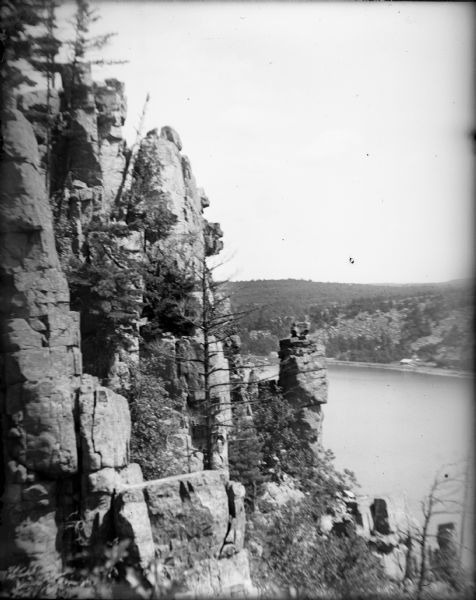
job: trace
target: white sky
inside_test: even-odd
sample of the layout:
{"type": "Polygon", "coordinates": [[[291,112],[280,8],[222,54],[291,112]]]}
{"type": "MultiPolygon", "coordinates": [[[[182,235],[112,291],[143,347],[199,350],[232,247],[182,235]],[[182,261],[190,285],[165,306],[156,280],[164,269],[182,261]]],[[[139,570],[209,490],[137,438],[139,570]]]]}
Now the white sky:
{"type": "Polygon", "coordinates": [[[126,133],[131,142],[147,91],[151,96],[144,131],[169,124],[178,131],[198,182],[212,200],[205,217],[223,224],[226,253],[233,256],[221,273],[237,279],[290,278],[348,282],[430,282],[472,276],[473,255],[472,172],[474,161],[470,136],[473,125],[472,68],[473,22],[472,3],[351,3],[323,2],[301,3],[173,3],[124,0],[95,2],[102,16],[96,30],[119,33],[102,55],[130,60],[129,64],[98,69],[97,78],[113,75],[126,82],[129,109],[126,133]]]}

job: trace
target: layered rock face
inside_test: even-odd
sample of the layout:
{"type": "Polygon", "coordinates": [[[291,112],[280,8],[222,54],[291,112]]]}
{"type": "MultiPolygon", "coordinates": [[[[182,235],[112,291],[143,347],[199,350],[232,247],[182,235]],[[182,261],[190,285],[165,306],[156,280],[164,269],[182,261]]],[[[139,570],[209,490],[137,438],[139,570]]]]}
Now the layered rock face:
{"type": "Polygon", "coordinates": [[[308,339],[306,334],[300,333],[299,336],[294,329],[291,336],[280,341],[280,367],[278,384],[286,398],[295,409],[294,425],[301,439],[315,452],[319,450],[321,437],[323,416],[321,405],[327,403],[327,376],[324,347],[317,343],[308,339]]]}
{"type": "Polygon", "coordinates": [[[166,207],[176,218],[176,222],[167,237],[158,243],[158,251],[163,254],[172,253],[179,269],[190,273],[196,278],[201,278],[204,258],[220,252],[223,247],[221,239],[223,234],[218,223],[210,223],[203,217],[203,209],[210,205],[203,189],[197,187],[188,157],[181,153],[182,143],[178,134],[170,127],[164,126],[159,133],[157,129],[151,130],[142,141],[137,158],[137,166],[147,173],[149,188],[153,191],[140,207],[145,212],[152,212],[160,206],[166,207]]]}
{"type": "MultiPolygon", "coordinates": [[[[139,466],[129,463],[131,421],[127,399],[100,384],[97,378],[83,373],[78,313],[70,311],[68,284],[59,263],[54,240],[51,209],[44,187],[45,144],[38,153],[37,141],[44,141],[41,119],[35,121],[35,130],[20,111],[8,110],[2,116],[3,151],[0,233],[1,317],[1,476],[0,569],[13,565],[36,563],[45,571],[59,572],[73,550],[71,528],[80,518],[84,537],[91,546],[118,538],[131,540],[131,553],[145,569],[153,559],[165,570],[165,560],[173,559],[176,574],[184,574],[191,594],[246,593],[251,590],[247,553],[243,548],[245,521],[242,484],[228,481],[226,436],[231,420],[228,366],[221,343],[210,337],[213,399],[217,409],[213,419],[213,471],[203,471],[203,456],[193,445],[202,443],[191,422],[203,395],[203,380],[191,361],[183,361],[184,352],[193,357],[200,353],[203,342],[199,335],[184,337],[165,336],[161,342],[168,345],[170,386],[184,401],[184,411],[176,432],[170,436],[169,452],[184,459],[177,461],[178,476],[145,483],[139,466]],[[189,449],[195,450],[191,461],[189,449]]],[[[75,132],[65,150],[69,158],[69,172],[64,200],[66,217],[73,226],[73,250],[80,259],[85,229],[95,215],[109,213],[123,180],[124,150],[120,135],[125,109],[122,86],[112,79],[101,85],[92,85],[86,68],[72,90],[65,70],[65,94],[70,96],[69,130],[75,132]]],[[[208,224],[201,214],[209,199],[197,189],[187,160],[179,155],[178,134],[166,127],[158,138],[161,190],[171,202],[177,218],[174,234],[177,259],[185,268],[201,266],[203,257],[221,250],[219,226],[208,224]]],[[[22,98],[22,109],[34,120],[43,101],[41,94],[22,98]]],[[[141,239],[125,241],[135,253],[141,249],[141,239]]],[[[55,177],[61,176],[61,164],[56,167],[55,177]]],[[[138,356],[138,345],[129,352],[138,356]]]]}
{"type": "Polygon", "coordinates": [[[67,549],[65,527],[70,514],[91,502],[81,490],[89,476],[105,469],[119,470],[127,466],[130,420],[126,399],[99,385],[97,380],[82,374],[78,313],[70,312],[68,284],[59,264],[54,242],[51,213],[40,174],[38,153],[32,127],[19,111],[11,110],[2,114],[3,158],[2,162],[1,243],[0,269],[2,282],[1,316],[2,320],[2,337],[1,410],[3,466],[1,532],[1,566],[33,561],[49,568],[58,569],[67,549]],[[111,421],[115,427],[115,437],[108,436],[111,421]]]}
{"type": "Polygon", "coordinates": [[[116,503],[115,513],[118,529],[123,536],[132,538],[131,550],[142,563],[146,563],[156,556],[159,564],[172,578],[185,580],[189,591],[186,595],[214,596],[235,593],[248,595],[253,589],[250,579],[247,552],[243,549],[245,520],[244,505],[244,489],[241,484],[227,481],[219,471],[202,471],[124,487],[119,493],[116,503]],[[142,524],[136,516],[141,515],[142,524]]]}
{"type": "MultiPolygon", "coordinates": [[[[42,177],[47,172],[48,187],[55,198],[55,219],[67,233],[63,242],[63,254],[73,256],[83,263],[86,259],[88,238],[91,222],[108,222],[115,208],[115,203],[124,186],[127,153],[122,133],[127,107],[123,84],[113,78],[101,83],[93,83],[90,64],[77,64],[74,69],[69,65],[62,65],[61,72],[63,90],[52,90],[48,98],[45,90],[36,90],[22,94],[18,100],[18,107],[32,124],[39,150],[39,166],[42,177]]],[[[124,342],[108,355],[104,355],[104,365],[99,366],[90,349],[97,325],[90,314],[81,321],[82,346],[85,363],[98,376],[111,387],[119,389],[128,385],[129,363],[138,363],[138,318],[130,323],[122,337],[124,342]]],[[[136,255],[143,245],[139,232],[133,232],[129,239],[121,240],[124,248],[136,255]]]]}
{"type": "Polygon", "coordinates": [[[191,335],[165,335],[155,341],[164,357],[163,378],[169,382],[169,392],[183,399],[184,413],[187,418],[186,428],[192,434],[189,438],[186,430],[178,432],[175,441],[179,443],[179,435],[182,440],[181,445],[186,451],[187,468],[193,470],[197,469],[196,460],[210,453],[209,466],[214,469],[228,470],[227,439],[231,420],[229,364],[220,341],[215,338],[213,324],[209,325],[207,331],[202,327],[204,306],[212,307],[215,302],[209,280],[205,259],[221,251],[223,245],[221,240],[222,232],[218,224],[208,222],[203,215],[204,209],[209,205],[209,201],[202,189],[197,187],[189,159],[181,153],[182,143],[177,132],[168,126],[148,132],[141,144],[136,162],[132,194],[140,199],[133,209],[140,214],[151,215],[158,214],[165,209],[175,219],[167,236],[151,241],[150,253],[160,261],[163,256],[173,257],[174,268],[195,282],[195,289],[189,296],[183,309],[190,319],[191,335]],[[141,196],[137,193],[145,183],[148,193],[141,196]],[[205,384],[205,363],[208,363],[209,379],[205,384]],[[207,446],[211,428],[211,448],[207,446]]]}

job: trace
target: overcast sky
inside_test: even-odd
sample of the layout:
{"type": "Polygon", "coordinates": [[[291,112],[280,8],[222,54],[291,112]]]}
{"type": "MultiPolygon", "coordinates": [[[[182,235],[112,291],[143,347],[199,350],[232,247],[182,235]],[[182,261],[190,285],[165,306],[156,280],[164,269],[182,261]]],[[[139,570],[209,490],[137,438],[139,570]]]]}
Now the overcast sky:
{"type": "Polygon", "coordinates": [[[474,161],[470,136],[473,125],[472,68],[473,20],[472,3],[350,3],[344,2],[188,3],[121,0],[96,3],[102,16],[97,29],[119,33],[104,52],[105,57],[129,59],[129,64],[98,69],[97,78],[113,75],[125,81],[129,107],[126,135],[132,140],[147,91],[151,97],[144,131],[169,124],[178,131],[197,180],[211,198],[206,218],[222,223],[227,256],[233,255],[222,274],[232,275],[234,279],[291,278],[347,282],[431,282],[471,276],[473,259],[472,172],[474,161]]]}

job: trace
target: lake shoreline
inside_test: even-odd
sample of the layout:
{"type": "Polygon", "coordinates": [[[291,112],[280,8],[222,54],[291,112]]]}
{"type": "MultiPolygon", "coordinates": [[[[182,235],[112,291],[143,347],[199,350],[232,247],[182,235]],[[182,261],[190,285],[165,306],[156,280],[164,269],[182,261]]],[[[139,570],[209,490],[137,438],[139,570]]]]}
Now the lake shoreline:
{"type": "Polygon", "coordinates": [[[325,358],[328,365],[359,367],[390,370],[404,372],[409,372],[443,376],[448,377],[469,378],[473,378],[473,373],[470,371],[463,371],[452,369],[445,369],[436,367],[422,366],[404,365],[388,363],[379,363],[352,361],[344,361],[331,358],[325,358]]]}
{"type": "MultiPolygon", "coordinates": [[[[375,369],[417,373],[427,375],[434,375],[446,377],[450,377],[472,379],[475,375],[470,371],[464,371],[453,369],[445,369],[436,367],[411,365],[404,365],[389,363],[379,363],[356,361],[345,361],[332,358],[326,358],[326,362],[328,366],[341,366],[357,368],[366,368],[375,369]]],[[[279,363],[271,363],[269,364],[264,364],[257,368],[258,371],[266,370],[272,368],[277,369],[276,378],[278,377],[279,367],[279,363]]]]}

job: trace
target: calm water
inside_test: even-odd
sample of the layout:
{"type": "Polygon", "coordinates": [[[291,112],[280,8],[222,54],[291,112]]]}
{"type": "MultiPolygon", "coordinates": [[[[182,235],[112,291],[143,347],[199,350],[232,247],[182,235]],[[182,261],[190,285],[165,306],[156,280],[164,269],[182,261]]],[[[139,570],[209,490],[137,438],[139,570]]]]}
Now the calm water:
{"type": "MultiPolygon", "coordinates": [[[[445,464],[473,457],[474,421],[473,378],[462,378],[361,367],[352,367],[328,364],[329,393],[328,404],[324,406],[323,445],[336,453],[336,467],[353,469],[361,486],[360,493],[372,495],[405,495],[411,511],[419,515],[419,502],[428,492],[437,470],[445,464]]],[[[471,458],[468,510],[473,513],[474,487],[474,458],[471,458]]],[[[466,514],[465,545],[472,546],[472,514],[466,514]]],[[[471,563],[472,547],[465,555],[466,564],[471,563]]],[[[464,496],[462,485],[459,496],[464,496]]],[[[459,522],[458,517],[450,519],[459,522]]]]}

